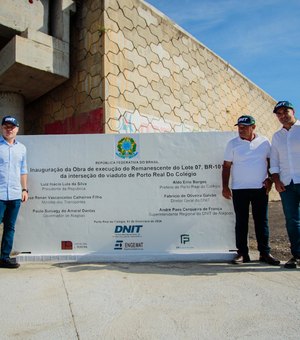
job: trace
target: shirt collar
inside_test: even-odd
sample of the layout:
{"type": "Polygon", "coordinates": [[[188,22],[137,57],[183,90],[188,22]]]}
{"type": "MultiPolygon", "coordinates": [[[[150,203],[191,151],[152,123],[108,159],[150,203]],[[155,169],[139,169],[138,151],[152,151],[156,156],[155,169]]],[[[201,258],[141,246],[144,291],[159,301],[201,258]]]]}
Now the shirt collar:
{"type": "Polygon", "coordinates": [[[299,126],[300,125],[300,121],[298,120],[296,120],[294,124],[293,124],[289,130],[288,130],[282,126],[280,130],[278,131],[287,131],[287,132],[295,126],[299,126]]]}
{"type": "Polygon", "coordinates": [[[300,121],[298,120],[297,119],[294,125],[300,125],[300,121]]]}
{"type": "MultiPolygon", "coordinates": [[[[7,142],[2,135],[0,138],[0,142],[3,144],[4,143],[8,145],[10,145],[12,144],[7,143],[7,142]]],[[[17,144],[18,144],[18,141],[15,139],[13,144],[12,145],[17,144]]]]}
{"type": "Polygon", "coordinates": [[[239,136],[238,136],[241,141],[245,141],[250,143],[254,141],[254,140],[258,138],[258,135],[255,131],[255,136],[254,137],[251,141],[244,139],[243,139],[239,136]]]}

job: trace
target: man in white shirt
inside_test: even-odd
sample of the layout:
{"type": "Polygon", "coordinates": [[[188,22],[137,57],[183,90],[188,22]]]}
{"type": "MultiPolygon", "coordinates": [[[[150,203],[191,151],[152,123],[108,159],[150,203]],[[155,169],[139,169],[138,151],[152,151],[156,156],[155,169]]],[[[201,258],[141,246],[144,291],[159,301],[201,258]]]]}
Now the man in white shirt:
{"type": "Polygon", "coordinates": [[[271,164],[270,171],[276,189],[280,194],[286,222],[286,227],[290,243],[292,258],[283,266],[286,268],[295,268],[300,265],[300,121],[295,118],[295,111],[293,105],[288,101],[279,101],[276,105],[273,111],[282,125],[281,129],[274,133],[272,140],[270,163],[271,164]]]}
{"type": "Polygon", "coordinates": [[[248,243],[248,235],[249,207],[251,203],[258,249],[260,253],[259,261],[274,265],[280,265],[280,261],[276,259],[270,254],[268,216],[268,194],[272,186],[272,182],[268,177],[268,168],[270,153],[270,142],[266,137],[260,136],[255,133],[255,121],[253,117],[248,115],[240,116],[237,123],[239,136],[229,141],[225,150],[222,174],[222,180],[223,186],[222,195],[227,199],[233,199],[234,210],[236,219],[235,232],[236,239],[237,255],[231,263],[238,264],[250,262],[248,243]],[[230,190],[229,186],[230,174],[232,181],[230,190]]]}

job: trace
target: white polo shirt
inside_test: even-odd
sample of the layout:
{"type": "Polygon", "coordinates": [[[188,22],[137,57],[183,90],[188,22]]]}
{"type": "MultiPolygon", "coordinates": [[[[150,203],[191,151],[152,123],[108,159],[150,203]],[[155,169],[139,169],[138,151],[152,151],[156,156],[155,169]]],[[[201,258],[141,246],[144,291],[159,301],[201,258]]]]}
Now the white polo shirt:
{"type": "Polygon", "coordinates": [[[256,134],[254,139],[252,141],[242,140],[239,136],[229,141],[226,147],[224,159],[226,161],[232,162],[231,171],[231,177],[232,181],[231,186],[232,189],[258,189],[263,187],[263,181],[269,176],[267,171],[268,165],[267,160],[270,156],[270,143],[267,138],[256,134]]]}
{"type": "Polygon", "coordinates": [[[283,184],[286,185],[290,184],[292,179],[295,184],[300,182],[300,122],[298,119],[293,126],[288,130],[283,128],[274,133],[272,140],[271,154],[270,159],[270,173],[278,173],[283,184]]]}

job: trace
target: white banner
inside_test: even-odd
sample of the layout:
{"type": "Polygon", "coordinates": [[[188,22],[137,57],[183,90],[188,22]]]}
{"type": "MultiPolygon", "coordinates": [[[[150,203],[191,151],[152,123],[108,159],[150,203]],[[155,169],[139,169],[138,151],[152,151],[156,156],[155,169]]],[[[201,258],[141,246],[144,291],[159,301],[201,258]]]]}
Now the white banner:
{"type": "Polygon", "coordinates": [[[236,134],[228,132],[203,132],[201,133],[105,135],[68,135],[20,136],[19,140],[26,145],[28,153],[29,187],[29,201],[22,206],[16,228],[14,248],[19,254],[19,261],[34,260],[137,261],[176,260],[219,260],[232,258],[233,254],[230,250],[235,249],[234,228],[234,216],[232,202],[224,199],[221,194],[221,169],[225,144],[236,134]]]}

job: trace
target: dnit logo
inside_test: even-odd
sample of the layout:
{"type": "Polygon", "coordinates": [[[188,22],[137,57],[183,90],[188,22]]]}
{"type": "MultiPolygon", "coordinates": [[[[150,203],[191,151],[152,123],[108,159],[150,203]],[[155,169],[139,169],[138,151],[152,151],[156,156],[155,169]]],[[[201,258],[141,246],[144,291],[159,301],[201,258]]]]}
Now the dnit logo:
{"type": "Polygon", "coordinates": [[[122,250],[123,248],[123,240],[116,240],[114,248],[114,250],[122,250]]]}
{"type": "Polygon", "coordinates": [[[142,225],[119,225],[115,226],[115,234],[136,234],[140,233],[140,229],[144,226],[142,225]]]}
{"type": "Polygon", "coordinates": [[[189,242],[190,242],[190,235],[186,234],[182,234],[181,236],[180,234],[180,242],[181,244],[185,244],[189,242]]]}

